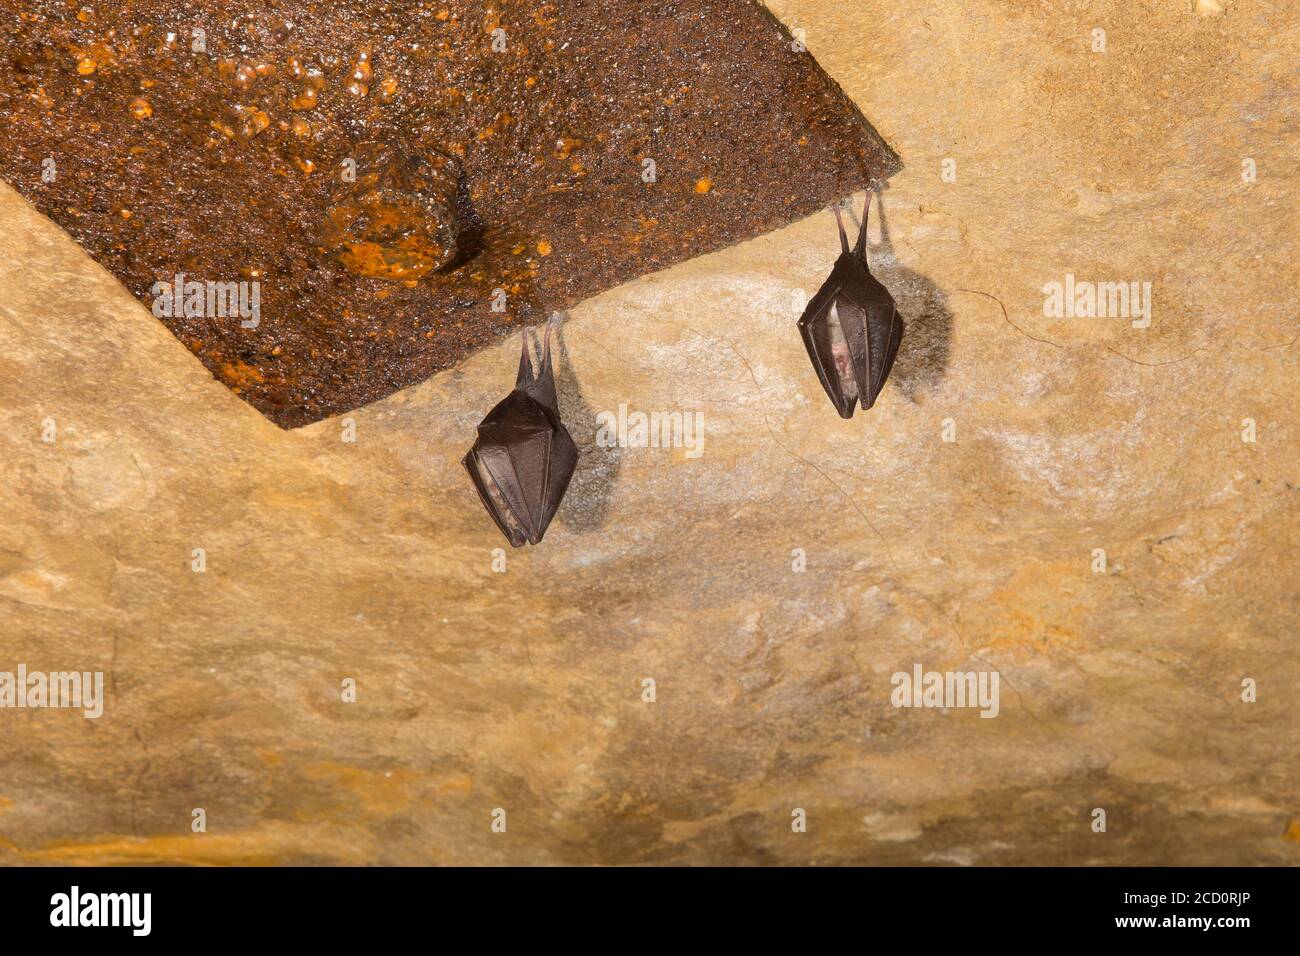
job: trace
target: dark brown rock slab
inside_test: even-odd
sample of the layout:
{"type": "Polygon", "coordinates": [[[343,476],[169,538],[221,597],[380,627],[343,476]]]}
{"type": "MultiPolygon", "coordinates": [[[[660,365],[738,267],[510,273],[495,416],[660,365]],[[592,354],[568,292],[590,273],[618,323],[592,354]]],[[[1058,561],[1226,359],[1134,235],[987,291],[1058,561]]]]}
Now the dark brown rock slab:
{"type": "Polygon", "coordinates": [[[0,174],[103,264],[221,380],[277,424],[293,428],[379,399],[447,367],[500,336],[625,281],[775,229],[890,175],[898,160],[839,88],[761,6],[740,0],[608,4],[578,0],[540,3],[391,0],[387,3],[224,0],[140,0],[117,9],[44,0],[0,0],[0,13],[18,28],[0,33],[0,174]],[[178,274],[188,283],[242,283],[255,318],[224,308],[221,292],[189,307],[171,291],[178,274]]]}

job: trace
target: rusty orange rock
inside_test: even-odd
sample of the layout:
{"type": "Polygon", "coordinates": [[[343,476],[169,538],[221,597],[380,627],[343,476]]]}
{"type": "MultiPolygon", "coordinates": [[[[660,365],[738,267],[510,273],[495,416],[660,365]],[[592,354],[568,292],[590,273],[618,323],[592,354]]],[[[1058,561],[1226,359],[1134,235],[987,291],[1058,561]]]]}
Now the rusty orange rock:
{"type": "Polygon", "coordinates": [[[373,278],[399,280],[418,279],[453,262],[458,252],[459,217],[456,198],[461,166],[454,157],[439,152],[426,157],[402,153],[384,144],[367,144],[358,150],[356,181],[339,187],[327,212],[322,244],[352,273],[373,278]]]}

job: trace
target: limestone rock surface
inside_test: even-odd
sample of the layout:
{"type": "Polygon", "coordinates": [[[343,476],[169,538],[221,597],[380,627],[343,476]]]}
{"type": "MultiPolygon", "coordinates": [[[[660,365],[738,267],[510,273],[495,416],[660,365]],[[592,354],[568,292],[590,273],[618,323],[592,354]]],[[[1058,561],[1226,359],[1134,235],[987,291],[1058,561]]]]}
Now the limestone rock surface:
{"type": "Polygon", "coordinates": [[[504,544],[459,465],[481,417],[514,384],[517,339],[348,416],[284,433],[236,397],[68,238],[4,186],[0,208],[0,671],[103,671],[104,713],[0,708],[0,863],[581,864],[1298,864],[1297,445],[1298,132],[1296,10],[1265,3],[1075,3],[777,0],[771,7],[858,104],[905,163],[883,195],[888,244],[873,224],[871,262],[909,324],[892,377],[872,412],[840,421],[810,367],[794,323],[839,251],[830,213],[615,289],[574,309],[562,330],[560,409],[583,454],[567,497],[542,546],[494,555],[504,544]],[[999,673],[1000,711],[894,707],[892,676],[924,670],[999,673]],[[601,447],[596,417],[620,410],[703,416],[703,449],[601,447]],[[1150,317],[1051,316],[1045,285],[1150,282],[1150,317]]]}

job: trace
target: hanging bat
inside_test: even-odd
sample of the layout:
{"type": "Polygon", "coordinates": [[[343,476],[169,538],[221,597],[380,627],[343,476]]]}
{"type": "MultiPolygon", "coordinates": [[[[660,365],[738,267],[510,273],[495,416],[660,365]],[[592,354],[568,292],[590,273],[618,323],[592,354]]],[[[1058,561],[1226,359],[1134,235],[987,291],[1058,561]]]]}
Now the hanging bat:
{"type": "Polygon", "coordinates": [[[478,438],[463,462],[485,507],[513,547],[540,543],[563,497],[575,469],[579,452],[559,416],[550,347],[551,328],[557,321],[553,318],[546,328],[539,372],[534,372],[531,349],[525,329],[517,383],[512,393],[494,407],[478,426],[478,438]]]}
{"type": "Polygon", "coordinates": [[[872,196],[869,190],[856,245],[850,250],[839,206],[834,208],[843,250],[827,280],[808,305],[798,325],[811,360],[824,389],[842,418],[851,419],[859,402],[865,411],[873,406],[893,366],[905,327],[890,293],[871,275],[866,255],[867,223],[872,196]]]}

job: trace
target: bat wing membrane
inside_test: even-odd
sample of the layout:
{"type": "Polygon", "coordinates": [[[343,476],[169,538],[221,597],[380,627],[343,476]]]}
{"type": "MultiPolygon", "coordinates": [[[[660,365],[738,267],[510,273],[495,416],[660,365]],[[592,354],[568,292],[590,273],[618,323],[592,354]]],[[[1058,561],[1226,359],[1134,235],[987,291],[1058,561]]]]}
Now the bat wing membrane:
{"type": "MultiPolygon", "coordinates": [[[[810,359],[827,396],[843,418],[852,418],[857,395],[850,397],[843,385],[834,357],[835,345],[831,324],[837,321],[843,326],[844,316],[839,313],[839,302],[843,301],[843,293],[853,265],[852,256],[845,254],[840,257],[830,276],[810,302],[799,321],[798,326],[810,359]],[[831,315],[833,307],[838,315],[831,315]]],[[[851,328],[844,328],[844,338],[852,353],[855,338],[851,328]]]]}

